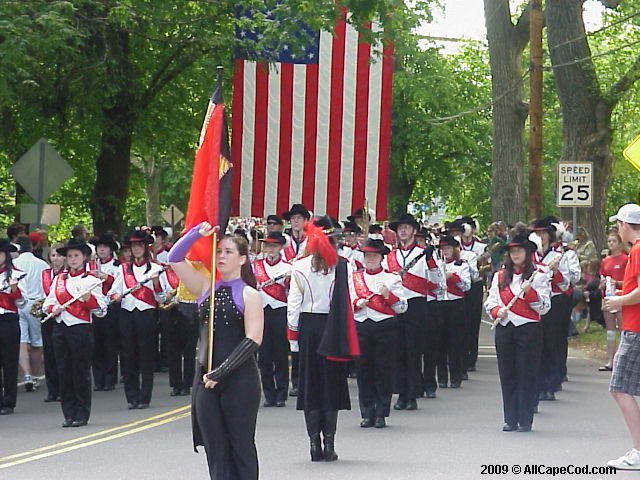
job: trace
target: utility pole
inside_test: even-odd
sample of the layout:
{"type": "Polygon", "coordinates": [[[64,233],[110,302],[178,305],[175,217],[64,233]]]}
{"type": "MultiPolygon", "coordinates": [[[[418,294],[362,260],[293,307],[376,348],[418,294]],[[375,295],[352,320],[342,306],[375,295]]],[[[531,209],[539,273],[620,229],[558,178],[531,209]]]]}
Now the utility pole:
{"type": "Polygon", "coordinates": [[[542,48],[543,16],[543,0],[530,0],[530,95],[529,118],[530,131],[529,152],[529,219],[542,218],[542,208],[543,190],[542,186],[543,170],[543,148],[542,139],[543,119],[542,115],[543,87],[543,52],[542,48]]]}

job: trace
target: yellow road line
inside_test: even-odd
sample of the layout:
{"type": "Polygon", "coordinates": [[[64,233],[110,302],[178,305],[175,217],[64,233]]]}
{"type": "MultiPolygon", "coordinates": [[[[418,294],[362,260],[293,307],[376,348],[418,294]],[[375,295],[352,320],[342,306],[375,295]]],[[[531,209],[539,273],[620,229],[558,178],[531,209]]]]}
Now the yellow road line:
{"type": "MultiPolygon", "coordinates": [[[[75,447],[69,447],[70,450],[101,442],[97,441],[91,442],[86,442],[86,440],[107,435],[122,430],[133,429],[123,433],[128,434],[147,429],[143,427],[135,428],[134,427],[167,417],[171,417],[167,421],[151,423],[148,428],[179,419],[189,415],[189,405],[133,422],[104,430],[80,437],[24,452],[3,457],[0,458],[0,469],[24,462],[4,464],[2,463],[14,459],[34,455],[38,458],[31,457],[25,461],[30,461],[48,456],[48,453],[43,456],[36,455],[47,450],[57,450],[51,454],[63,453],[63,447],[77,443],[81,443],[75,447]]],[[[121,434],[107,436],[105,441],[110,439],[119,438],[118,435],[125,436],[121,434]]]]}

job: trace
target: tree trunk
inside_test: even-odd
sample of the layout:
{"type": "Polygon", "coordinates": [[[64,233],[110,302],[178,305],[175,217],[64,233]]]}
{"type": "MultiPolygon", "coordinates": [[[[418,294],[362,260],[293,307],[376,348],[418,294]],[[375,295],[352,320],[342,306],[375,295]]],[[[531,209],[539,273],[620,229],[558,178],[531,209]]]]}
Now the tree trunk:
{"type": "Polygon", "coordinates": [[[90,208],[92,213],[94,233],[101,234],[110,229],[121,234],[124,208],[127,199],[130,174],[130,156],[133,132],[137,118],[135,113],[137,96],[134,82],[125,83],[121,80],[135,78],[134,68],[129,59],[129,33],[123,30],[113,30],[108,26],[105,36],[108,60],[107,65],[107,76],[114,80],[112,85],[113,91],[108,98],[110,106],[103,108],[103,130],[99,154],[96,160],[96,181],[92,195],[90,208]]]}
{"type": "Polygon", "coordinates": [[[582,6],[584,0],[547,0],[546,13],[548,41],[563,118],[563,144],[561,162],[593,162],[593,206],[578,208],[578,224],[585,227],[592,236],[598,250],[605,247],[605,212],[607,193],[611,180],[614,159],[611,150],[612,135],[611,124],[612,107],[604,100],[593,64],[584,26],[582,6]]]}
{"type": "Polygon", "coordinates": [[[158,161],[154,153],[147,158],[132,156],[131,163],[143,173],[145,179],[146,209],[146,223],[151,226],[163,224],[162,212],[160,210],[160,181],[166,169],[166,165],[158,161]]]}
{"type": "Polygon", "coordinates": [[[513,24],[508,0],[484,0],[484,4],[492,80],[493,123],[492,170],[492,217],[496,220],[503,220],[509,224],[522,220],[525,213],[523,184],[524,180],[524,158],[523,139],[525,123],[528,113],[528,107],[523,101],[523,81],[521,71],[523,50],[528,42],[528,6],[516,25],[513,24]]]}
{"type": "Polygon", "coordinates": [[[400,214],[407,212],[407,206],[411,197],[415,184],[409,181],[399,168],[392,168],[389,177],[389,201],[388,216],[391,221],[397,219],[400,214]]]}

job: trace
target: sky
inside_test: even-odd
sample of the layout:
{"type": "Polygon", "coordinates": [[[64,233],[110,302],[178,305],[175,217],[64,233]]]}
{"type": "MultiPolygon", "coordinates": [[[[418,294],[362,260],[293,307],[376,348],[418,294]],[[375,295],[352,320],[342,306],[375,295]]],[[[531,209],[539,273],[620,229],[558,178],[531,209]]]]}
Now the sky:
{"type": "MultiPolygon", "coordinates": [[[[480,0],[444,0],[444,11],[437,8],[434,12],[434,22],[422,26],[419,30],[420,34],[441,37],[464,38],[478,40],[483,40],[485,36],[484,2],[480,0]]],[[[601,18],[604,7],[596,0],[586,0],[585,5],[585,22],[588,31],[596,30],[602,26],[601,18]]],[[[446,50],[455,49],[455,42],[447,42],[443,44],[446,50]]],[[[511,0],[511,4],[514,11],[516,6],[524,2],[520,0],[511,0]]]]}

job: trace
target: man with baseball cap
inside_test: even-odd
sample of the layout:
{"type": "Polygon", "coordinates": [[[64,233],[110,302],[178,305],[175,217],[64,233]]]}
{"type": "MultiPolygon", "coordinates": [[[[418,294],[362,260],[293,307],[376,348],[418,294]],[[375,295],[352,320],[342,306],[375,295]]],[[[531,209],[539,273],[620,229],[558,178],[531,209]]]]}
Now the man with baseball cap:
{"type": "Polygon", "coordinates": [[[623,242],[631,245],[624,277],[622,290],[618,295],[604,298],[604,308],[610,312],[622,311],[622,334],[620,344],[614,359],[613,370],[609,386],[609,390],[620,408],[632,438],[633,446],[626,454],[614,460],[609,461],[607,465],[624,470],[640,470],[640,407],[634,397],[640,395],[640,207],[636,204],[628,204],[621,207],[616,215],[610,217],[609,221],[616,222],[623,242]]]}

